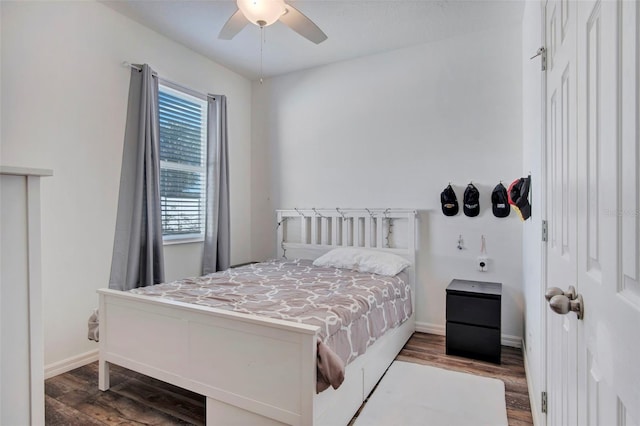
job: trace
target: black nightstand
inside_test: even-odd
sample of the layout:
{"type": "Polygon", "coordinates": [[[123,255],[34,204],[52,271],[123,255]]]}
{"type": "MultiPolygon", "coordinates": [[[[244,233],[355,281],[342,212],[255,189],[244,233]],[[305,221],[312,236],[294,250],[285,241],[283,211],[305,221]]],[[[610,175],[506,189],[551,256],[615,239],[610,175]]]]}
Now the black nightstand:
{"type": "Polygon", "coordinates": [[[501,353],[501,297],[502,283],[494,283],[453,279],[446,290],[446,353],[450,355],[457,355],[491,362],[499,364],[501,353]]]}

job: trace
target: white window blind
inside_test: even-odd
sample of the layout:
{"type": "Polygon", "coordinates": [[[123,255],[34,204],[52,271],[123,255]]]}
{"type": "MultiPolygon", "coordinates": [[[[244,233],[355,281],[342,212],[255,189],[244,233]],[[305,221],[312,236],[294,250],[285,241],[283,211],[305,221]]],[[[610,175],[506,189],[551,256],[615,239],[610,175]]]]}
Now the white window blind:
{"type": "Polygon", "coordinates": [[[160,192],[163,236],[165,241],[188,239],[202,239],[204,235],[206,197],[205,193],[206,171],[206,158],[207,102],[203,100],[160,84],[159,91],[160,180],[160,192]]]}

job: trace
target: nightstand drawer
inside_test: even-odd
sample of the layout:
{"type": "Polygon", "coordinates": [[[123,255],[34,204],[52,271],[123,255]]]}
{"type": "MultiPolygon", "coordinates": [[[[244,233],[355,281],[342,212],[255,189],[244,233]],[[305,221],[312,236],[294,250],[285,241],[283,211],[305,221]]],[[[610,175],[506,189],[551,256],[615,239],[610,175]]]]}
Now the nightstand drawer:
{"type": "Polygon", "coordinates": [[[449,355],[455,355],[468,357],[492,362],[496,363],[500,363],[501,348],[500,341],[500,329],[480,327],[471,325],[447,322],[446,329],[446,353],[449,355]]]}
{"type": "Polygon", "coordinates": [[[501,303],[500,298],[492,298],[454,294],[448,293],[446,300],[446,320],[460,323],[471,324],[479,326],[493,327],[500,328],[501,323],[501,303]]]}

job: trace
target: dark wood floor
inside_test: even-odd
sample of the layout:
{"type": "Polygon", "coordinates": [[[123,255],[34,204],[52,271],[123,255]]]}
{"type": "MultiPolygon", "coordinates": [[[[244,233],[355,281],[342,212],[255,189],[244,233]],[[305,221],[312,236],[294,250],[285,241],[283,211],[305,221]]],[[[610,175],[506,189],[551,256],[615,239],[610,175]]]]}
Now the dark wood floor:
{"type": "MultiPolygon", "coordinates": [[[[177,425],[184,424],[203,425],[205,421],[205,399],[199,395],[116,366],[111,368],[111,389],[105,393],[98,390],[98,373],[97,362],[49,379],[45,383],[45,408],[46,424],[50,426],[99,425],[177,425]]],[[[445,355],[445,337],[420,333],[415,333],[398,356],[398,360],[418,363],[500,379],[505,382],[507,412],[510,426],[533,425],[522,356],[520,349],[502,347],[502,364],[498,365],[445,355]]]]}

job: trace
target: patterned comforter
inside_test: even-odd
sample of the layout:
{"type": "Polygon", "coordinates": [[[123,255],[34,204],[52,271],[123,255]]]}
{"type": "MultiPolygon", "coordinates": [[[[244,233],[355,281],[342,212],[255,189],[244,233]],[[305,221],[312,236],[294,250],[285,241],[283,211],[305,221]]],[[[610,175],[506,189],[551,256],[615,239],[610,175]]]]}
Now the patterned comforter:
{"type": "Polygon", "coordinates": [[[279,259],[228,270],[200,277],[184,279],[168,283],[134,289],[133,293],[160,297],[178,301],[319,326],[321,340],[331,348],[346,364],[365,352],[368,347],[387,331],[398,326],[412,315],[410,287],[405,273],[390,277],[335,268],[314,267],[311,260],[289,260],[279,259]]]}

